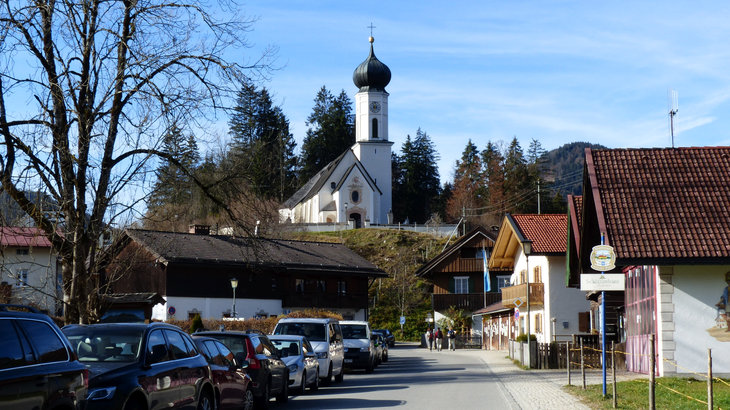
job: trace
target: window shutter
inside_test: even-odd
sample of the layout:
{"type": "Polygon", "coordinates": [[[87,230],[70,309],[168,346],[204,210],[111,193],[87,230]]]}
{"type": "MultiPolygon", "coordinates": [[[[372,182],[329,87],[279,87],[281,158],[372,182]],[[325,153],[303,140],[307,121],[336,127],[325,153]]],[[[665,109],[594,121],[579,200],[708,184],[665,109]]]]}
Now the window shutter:
{"type": "Polygon", "coordinates": [[[590,330],[590,312],[579,312],[578,315],[578,320],[579,324],[578,329],[581,332],[589,332],[590,330]]]}
{"type": "Polygon", "coordinates": [[[449,278],[449,287],[448,289],[449,293],[455,293],[455,279],[453,276],[449,278]]]}

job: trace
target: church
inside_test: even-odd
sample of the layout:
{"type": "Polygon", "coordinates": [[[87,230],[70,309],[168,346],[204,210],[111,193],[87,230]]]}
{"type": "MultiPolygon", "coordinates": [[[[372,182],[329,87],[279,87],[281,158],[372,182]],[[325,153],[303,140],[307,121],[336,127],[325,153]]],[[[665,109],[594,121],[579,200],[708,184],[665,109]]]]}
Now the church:
{"type": "Polygon", "coordinates": [[[354,227],[360,227],[372,224],[385,224],[392,223],[392,189],[391,150],[392,142],[388,140],[388,94],[385,89],[391,78],[390,69],[376,58],[373,46],[374,38],[370,36],[370,54],[353,72],[353,82],[359,89],[355,97],[356,111],[355,127],[356,143],[322,169],[287,200],[282,205],[279,211],[281,221],[293,223],[345,223],[351,221],[354,227]]]}

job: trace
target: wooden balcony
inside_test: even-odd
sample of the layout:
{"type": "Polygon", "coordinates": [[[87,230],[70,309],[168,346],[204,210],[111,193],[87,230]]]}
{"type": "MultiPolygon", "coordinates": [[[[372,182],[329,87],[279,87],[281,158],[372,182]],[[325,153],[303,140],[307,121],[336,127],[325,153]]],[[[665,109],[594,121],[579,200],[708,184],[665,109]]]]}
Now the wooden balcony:
{"type": "MultiPolygon", "coordinates": [[[[485,297],[483,293],[469,293],[467,294],[432,294],[432,305],[434,310],[439,311],[444,311],[453,306],[454,308],[472,312],[484,307],[484,299],[485,297]]],[[[498,292],[486,292],[486,305],[488,306],[501,300],[502,294],[498,292]]]]}
{"type": "MultiPolygon", "coordinates": [[[[525,308],[527,301],[527,284],[514,285],[516,286],[504,287],[501,289],[503,306],[509,308],[517,307],[515,302],[518,297],[523,303],[518,307],[525,308]]],[[[530,283],[530,306],[542,306],[544,303],[544,283],[530,283]]]]}

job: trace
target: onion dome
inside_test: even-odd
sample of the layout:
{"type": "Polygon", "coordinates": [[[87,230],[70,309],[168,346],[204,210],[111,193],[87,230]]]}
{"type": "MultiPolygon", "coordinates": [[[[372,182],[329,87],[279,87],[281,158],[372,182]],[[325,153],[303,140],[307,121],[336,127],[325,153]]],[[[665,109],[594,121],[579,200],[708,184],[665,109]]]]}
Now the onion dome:
{"type": "Polygon", "coordinates": [[[390,70],[385,64],[378,60],[374,54],[373,47],[374,37],[369,37],[370,47],[370,53],[367,59],[360,64],[355,70],[353,74],[353,82],[358,87],[360,92],[367,91],[381,91],[385,92],[385,88],[389,83],[391,79],[391,74],[390,70]]]}

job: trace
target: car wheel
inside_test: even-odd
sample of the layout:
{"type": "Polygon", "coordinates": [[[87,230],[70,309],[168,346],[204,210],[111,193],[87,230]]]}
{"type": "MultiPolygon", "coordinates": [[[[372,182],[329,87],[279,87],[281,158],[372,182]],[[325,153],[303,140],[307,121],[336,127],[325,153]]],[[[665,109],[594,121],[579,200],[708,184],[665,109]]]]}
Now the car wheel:
{"type": "Polygon", "coordinates": [[[371,360],[366,367],[365,370],[366,373],[372,373],[374,369],[374,360],[371,360]]]}
{"type": "Polygon", "coordinates": [[[344,364],[341,368],[340,372],[336,377],[335,375],[335,380],[337,383],[341,383],[343,381],[344,377],[344,364]]]}
{"type": "Polygon", "coordinates": [[[146,404],[142,397],[133,397],[128,399],[124,406],[124,410],[146,410],[147,408],[146,404]]]}
{"type": "Polygon", "coordinates": [[[255,408],[260,409],[267,409],[270,399],[270,385],[267,381],[262,388],[262,392],[261,396],[254,398],[255,404],[255,408]]]}
{"type": "Polygon", "coordinates": [[[300,394],[304,394],[306,386],[306,383],[307,375],[306,371],[303,371],[301,378],[301,380],[300,387],[296,390],[298,390],[300,394]]]}
{"type": "Polygon", "coordinates": [[[243,410],[253,410],[254,406],[254,398],[253,393],[250,388],[247,388],[244,394],[243,410]]]}
{"type": "Polygon", "coordinates": [[[387,362],[388,360],[388,354],[386,354],[388,353],[384,354],[383,358],[383,362],[387,362]]]}
{"type": "Polygon", "coordinates": [[[215,410],[215,406],[213,401],[211,397],[208,393],[201,393],[201,396],[198,403],[197,410],[215,410]]]}
{"type": "Polygon", "coordinates": [[[281,390],[277,396],[276,397],[276,401],[279,403],[286,403],[288,400],[288,383],[289,377],[288,373],[285,373],[283,378],[282,381],[282,385],[281,390]]]}
{"type": "Polygon", "coordinates": [[[314,382],[312,386],[310,386],[310,391],[317,391],[319,388],[320,379],[319,376],[319,368],[317,368],[317,373],[316,371],[317,376],[315,378],[314,382]]]}

